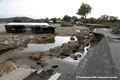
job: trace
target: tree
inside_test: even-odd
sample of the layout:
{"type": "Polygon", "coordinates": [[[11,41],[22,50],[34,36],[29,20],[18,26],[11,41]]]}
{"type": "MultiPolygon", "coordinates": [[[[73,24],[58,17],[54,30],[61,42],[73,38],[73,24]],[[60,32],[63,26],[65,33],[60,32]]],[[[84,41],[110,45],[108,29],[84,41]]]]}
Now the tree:
{"type": "Polygon", "coordinates": [[[49,18],[46,17],[46,19],[44,19],[44,22],[49,23],[49,18]]]}
{"type": "Polygon", "coordinates": [[[71,21],[71,17],[67,15],[66,14],[63,18],[63,22],[64,21],[70,22],[71,21]]]}
{"type": "Polygon", "coordinates": [[[79,9],[78,10],[77,14],[80,15],[81,15],[81,18],[82,16],[85,20],[85,22],[84,22],[86,25],[86,18],[89,13],[90,13],[92,8],[91,7],[91,6],[85,3],[82,3],[79,9]]]}
{"type": "Polygon", "coordinates": [[[72,18],[71,18],[75,24],[78,20],[79,19],[75,16],[72,16],[72,18]]]}
{"type": "Polygon", "coordinates": [[[99,21],[102,22],[108,22],[109,20],[109,15],[105,14],[106,15],[101,15],[101,17],[99,17],[99,21]]]}
{"type": "Polygon", "coordinates": [[[97,23],[97,19],[96,19],[92,17],[88,19],[87,18],[87,23],[97,23]]]}
{"type": "Polygon", "coordinates": [[[14,17],[13,22],[21,22],[23,21],[19,18],[15,18],[14,17]]]}
{"type": "Polygon", "coordinates": [[[57,19],[55,18],[52,19],[54,24],[55,23],[57,22],[57,19]]]}
{"type": "Polygon", "coordinates": [[[113,16],[109,16],[109,21],[111,22],[115,22],[119,19],[116,19],[119,17],[113,16]]]}
{"type": "Polygon", "coordinates": [[[36,22],[42,22],[41,19],[37,19],[36,22]]]}

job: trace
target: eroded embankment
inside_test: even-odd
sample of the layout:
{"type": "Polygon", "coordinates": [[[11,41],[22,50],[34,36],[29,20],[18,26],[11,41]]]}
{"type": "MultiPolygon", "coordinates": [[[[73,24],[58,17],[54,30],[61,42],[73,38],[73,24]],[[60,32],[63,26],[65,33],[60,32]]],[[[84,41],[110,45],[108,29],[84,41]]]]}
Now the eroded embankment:
{"type": "Polygon", "coordinates": [[[103,34],[93,33],[91,37],[90,38],[90,43],[91,47],[92,47],[96,45],[103,39],[104,35],[103,34]]]}
{"type": "Polygon", "coordinates": [[[100,80],[104,78],[105,80],[119,80],[119,77],[117,69],[115,67],[114,61],[112,59],[110,49],[107,41],[106,38],[103,38],[98,45],[95,46],[89,49],[89,53],[79,64],[79,65],[75,71],[69,76],[64,80],[80,80],[78,79],[83,80],[100,80]],[[101,78],[102,76],[103,78],[101,78]],[[93,76],[95,77],[92,77],[93,76]]]}
{"type": "Polygon", "coordinates": [[[3,52],[4,53],[17,48],[17,46],[12,45],[0,44],[0,56],[3,52]]]}

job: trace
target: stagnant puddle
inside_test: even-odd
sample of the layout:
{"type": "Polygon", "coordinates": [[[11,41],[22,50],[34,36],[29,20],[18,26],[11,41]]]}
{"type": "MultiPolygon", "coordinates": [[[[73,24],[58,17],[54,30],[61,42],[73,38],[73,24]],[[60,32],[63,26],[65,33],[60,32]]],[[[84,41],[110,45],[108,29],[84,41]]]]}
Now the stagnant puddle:
{"type": "MultiPolygon", "coordinates": [[[[30,52],[43,51],[50,50],[48,49],[52,48],[62,45],[64,43],[66,43],[71,40],[70,39],[71,36],[55,36],[55,38],[53,39],[55,39],[53,43],[47,43],[43,44],[35,43],[30,43],[26,46],[28,47],[26,48],[22,51],[20,52],[30,52]]],[[[75,38],[74,36],[75,40],[77,40],[76,37],[75,38]]]]}

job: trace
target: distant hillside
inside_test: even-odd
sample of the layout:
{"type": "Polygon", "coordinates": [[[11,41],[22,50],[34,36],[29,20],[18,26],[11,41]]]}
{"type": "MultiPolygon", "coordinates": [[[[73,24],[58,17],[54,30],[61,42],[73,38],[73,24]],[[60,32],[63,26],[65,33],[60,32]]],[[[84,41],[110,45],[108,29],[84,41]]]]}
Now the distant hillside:
{"type": "Polygon", "coordinates": [[[13,17],[11,18],[0,18],[0,22],[34,22],[36,20],[31,18],[25,17],[13,17]]]}

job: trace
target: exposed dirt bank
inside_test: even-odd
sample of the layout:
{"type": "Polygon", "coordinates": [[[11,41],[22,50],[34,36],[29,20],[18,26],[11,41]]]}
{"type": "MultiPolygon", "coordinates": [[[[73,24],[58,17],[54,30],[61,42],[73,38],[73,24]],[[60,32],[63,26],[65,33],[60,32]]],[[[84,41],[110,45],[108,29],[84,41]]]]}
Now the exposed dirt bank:
{"type": "Polygon", "coordinates": [[[104,36],[103,34],[93,33],[91,37],[90,38],[90,43],[91,47],[95,46],[96,45],[101,41],[104,36]]]}

